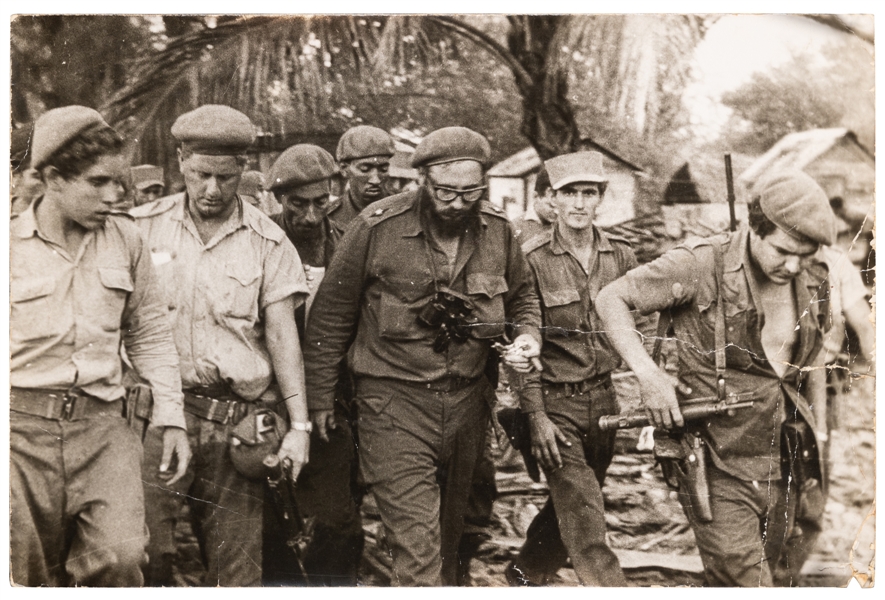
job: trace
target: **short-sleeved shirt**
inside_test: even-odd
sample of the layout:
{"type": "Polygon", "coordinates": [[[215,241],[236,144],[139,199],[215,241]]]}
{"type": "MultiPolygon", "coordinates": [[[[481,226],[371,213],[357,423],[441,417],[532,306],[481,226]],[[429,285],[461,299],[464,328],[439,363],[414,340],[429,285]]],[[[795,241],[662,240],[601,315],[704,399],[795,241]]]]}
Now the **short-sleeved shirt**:
{"type": "Polygon", "coordinates": [[[237,208],[208,243],[203,243],[188,210],[186,191],[136,208],[131,211],[145,234],[167,303],[167,313],[180,358],[182,383],[185,389],[226,383],[234,393],[248,401],[278,393],[270,387],[273,380],[273,366],[266,342],[264,313],[265,307],[294,295],[298,306],[308,294],[303,268],[294,247],[280,228],[256,208],[238,198],[237,208]]]}
{"type": "Polygon", "coordinates": [[[309,408],[327,410],[332,407],[339,362],[347,355],[348,364],[357,377],[376,377],[423,383],[458,378],[472,380],[484,373],[491,340],[503,335],[507,324],[513,325],[514,335],[524,331],[539,338],[540,310],[527,265],[506,217],[499,210],[483,202],[478,220],[463,235],[455,262],[448,266],[446,254],[425,230],[420,199],[421,190],[407,192],[373,203],[354,220],[345,232],[318,291],[308,322],[305,358],[309,408]],[[433,346],[439,330],[419,323],[419,316],[435,294],[434,271],[440,284],[469,298],[475,307],[466,342],[452,341],[444,352],[435,352],[433,346]]]}
{"type": "Polygon", "coordinates": [[[123,341],[128,356],[141,376],[150,383],[154,391],[153,423],[159,426],[185,427],[178,362],[165,314],[165,307],[146,245],[136,225],[124,216],[110,216],[103,226],[87,233],[76,256],[71,256],[39,231],[34,208],[43,200],[38,199],[10,223],[10,382],[13,387],[64,390],[74,387],[105,401],[116,401],[124,396],[120,348],[123,341]]]}
{"type": "Polygon", "coordinates": [[[827,265],[830,275],[830,309],[832,321],[832,325],[824,338],[825,363],[833,363],[841,351],[845,337],[845,319],[842,310],[858,303],[867,301],[868,291],[864,284],[860,273],[856,266],[851,262],[847,254],[839,248],[828,246],[822,246],[819,252],[820,259],[827,265]]]}
{"type": "MultiPolygon", "coordinates": [[[[596,297],[602,288],[637,266],[637,262],[628,241],[604,234],[597,228],[593,227],[595,248],[587,272],[563,239],[558,225],[522,244],[530,266],[535,286],[541,302],[543,345],[541,359],[543,370],[540,374],[541,381],[548,383],[576,383],[608,374],[620,365],[620,357],[610,344],[594,307],[596,297]]],[[[523,400],[523,410],[529,412],[543,408],[526,406],[523,400]]]]}
{"type": "Polygon", "coordinates": [[[791,283],[795,295],[798,332],[790,363],[781,379],[766,359],[761,340],[764,315],[749,252],[749,230],[745,227],[736,232],[688,242],[673,249],[651,263],[638,267],[624,276],[629,290],[626,300],[644,314],[669,310],[677,342],[680,380],[692,390],[692,398],[717,396],[714,331],[718,296],[715,274],[714,243],[722,249],[722,285],[726,331],[726,385],[729,393],[752,394],[755,403],[752,408],[735,411],[734,415],[719,415],[705,422],[692,424],[707,440],[717,467],[745,481],[780,479],[780,448],[781,424],[788,418],[801,417],[814,427],[813,417],[806,401],[798,391],[801,368],[812,365],[821,347],[827,312],[826,265],[813,263],[791,283]]]}

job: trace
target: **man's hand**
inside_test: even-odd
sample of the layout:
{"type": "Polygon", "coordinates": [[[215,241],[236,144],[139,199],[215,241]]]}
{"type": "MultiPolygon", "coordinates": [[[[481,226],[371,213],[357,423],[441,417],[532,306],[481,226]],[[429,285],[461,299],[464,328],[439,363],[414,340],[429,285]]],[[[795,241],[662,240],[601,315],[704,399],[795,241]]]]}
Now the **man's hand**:
{"type": "Polygon", "coordinates": [[[525,374],[530,373],[533,369],[539,372],[543,370],[539,357],[541,352],[541,345],[534,337],[528,334],[521,334],[508,346],[504,346],[499,344],[495,346],[501,353],[505,363],[517,372],[525,374]]]}
{"type": "Polygon", "coordinates": [[[681,384],[676,378],[656,368],[641,375],[637,374],[643,406],[650,419],[656,427],[667,429],[684,426],[684,421],[676,398],[676,388],[688,395],[692,391],[681,384]]]}
{"type": "Polygon", "coordinates": [[[163,451],[159,468],[160,472],[159,477],[165,481],[166,485],[172,485],[185,475],[191,456],[191,451],[186,431],[178,427],[165,427],[163,434],[163,451]],[[174,473],[169,473],[169,468],[174,456],[176,459],[176,469],[174,473]]]}
{"type": "Polygon", "coordinates": [[[337,425],[335,419],[333,410],[309,410],[310,417],[314,424],[314,426],[317,430],[320,437],[323,441],[329,442],[328,431],[336,429],[337,425]]]}
{"type": "Polygon", "coordinates": [[[532,454],[544,469],[551,471],[562,467],[562,462],[557,443],[559,441],[570,447],[572,445],[561,431],[549,418],[543,411],[529,413],[529,420],[532,444],[532,454]]]}
{"type": "Polygon", "coordinates": [[[309,455],[309,451],[310,437],[308,432],[299,430],[291,430],[287,432],[282,441],[280,449],[277,454],[282,464],[286,466],[293,481],[295,481],[303,467],[308,463],[309,455]]]}

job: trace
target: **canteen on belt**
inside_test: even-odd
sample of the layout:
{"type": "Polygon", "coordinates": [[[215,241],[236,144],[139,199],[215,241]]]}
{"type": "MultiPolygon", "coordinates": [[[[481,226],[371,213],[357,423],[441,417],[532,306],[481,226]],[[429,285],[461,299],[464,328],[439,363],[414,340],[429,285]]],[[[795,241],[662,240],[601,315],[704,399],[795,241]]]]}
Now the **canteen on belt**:
{"type": "Polygon", "coordinates": [[[259,480],[268,477],[270,473],[264,461],[267,456],[276,454],[279,450],[283,436],[283,425],[281,417],[271,410],[262,409],[250,413],[238,423],[231,432],[229,443],[229,449],[230,457],[237,471],[248,479],[259,480]]]}

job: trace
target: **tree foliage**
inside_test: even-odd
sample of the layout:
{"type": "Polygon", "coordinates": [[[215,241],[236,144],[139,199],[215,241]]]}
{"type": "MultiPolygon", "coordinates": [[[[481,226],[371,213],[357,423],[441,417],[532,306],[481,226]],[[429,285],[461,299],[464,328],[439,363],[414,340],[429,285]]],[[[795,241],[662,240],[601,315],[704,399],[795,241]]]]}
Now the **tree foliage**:
{"type": "Polygon", "coordinates": [[[737,151],[753,154],[763,153],[786,134],[815,128],[846,127],[855,131],[863,144],[872,149],[874,138],[874,72],[872,64],[872,48],[847,37],[844,42],[825,46],[820,52],[805,52],[796,54],[791,60],[765,72],[757,73],[744,85],[723,95],[722,102],[735,111],[726,127],[726,142],[737,151]]]}

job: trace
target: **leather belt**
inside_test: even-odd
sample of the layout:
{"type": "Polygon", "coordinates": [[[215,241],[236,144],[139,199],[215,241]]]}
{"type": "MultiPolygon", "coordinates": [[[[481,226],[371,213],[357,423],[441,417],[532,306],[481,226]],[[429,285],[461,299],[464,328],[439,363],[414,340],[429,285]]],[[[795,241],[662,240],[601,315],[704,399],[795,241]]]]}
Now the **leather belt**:
{"type": "Polygon", "coordinates": [[[477,382],[480,378],[448,377],[433,382],[425,383],[417,383],[418,387],[425,388],[432,391],[449,392],[455,392],[464,389],[477,382]]]}
{"type": "MultiPolygon", "coordinates": [[[[216,389],[212,386],[208,388],[195,388],[184,390],[184,410],[189,413],[199,418],[224,425],[238,419],[239,414],[247,408],[248,402],[239,400],[228,390],[224,393],[215,393],[216,389]],[[212,396],[206,392],[213,392],[212,396]]],[[[218,391],[222,391],[219,386],[218,391]]]]}
{"type": "Polygon", "coordinates": [[[92,396],[76,389],[66,390],[17,388],[13,387],[10,392],[10,407],[11,411],[54,420],[65,421],[75,421],[93,418],[112,417],[125,417],[125,403],[123,399],[108,401],[92,396]]]}
{"type": "Polygon", "coordinates": [[[542,382],[543,392],[544,396],[562,397],[588,393],[596,389],[603,388],[611,388],[612,386],[610,373],[578,382],[570,383],[554,383],[542,382]]]}

